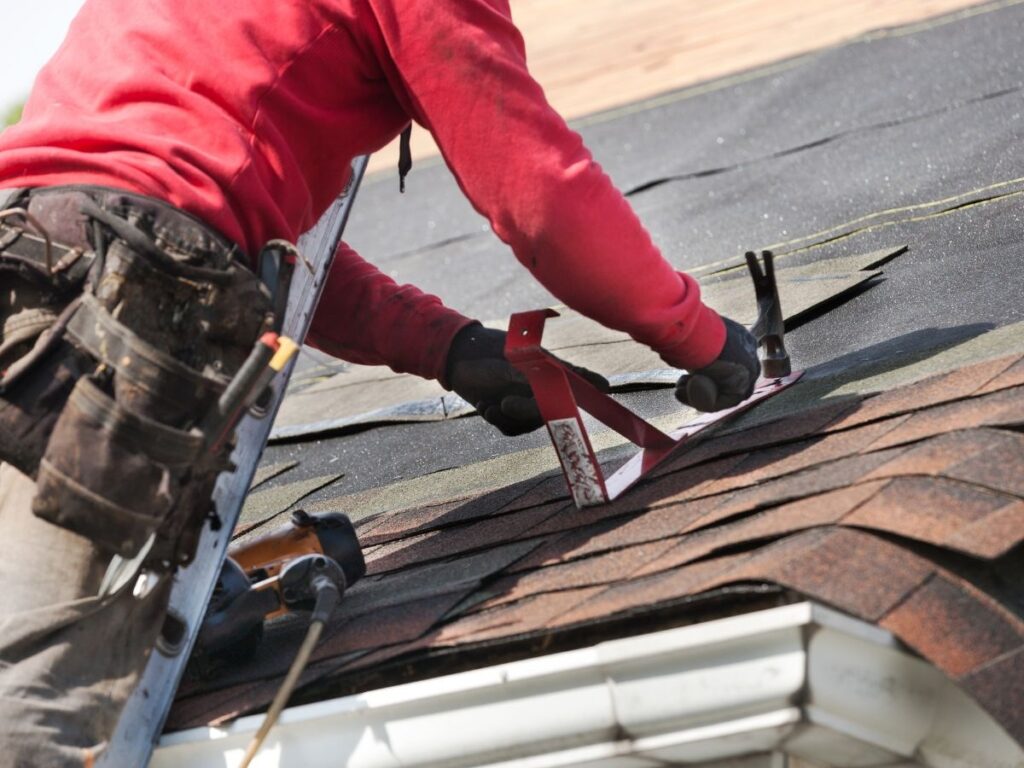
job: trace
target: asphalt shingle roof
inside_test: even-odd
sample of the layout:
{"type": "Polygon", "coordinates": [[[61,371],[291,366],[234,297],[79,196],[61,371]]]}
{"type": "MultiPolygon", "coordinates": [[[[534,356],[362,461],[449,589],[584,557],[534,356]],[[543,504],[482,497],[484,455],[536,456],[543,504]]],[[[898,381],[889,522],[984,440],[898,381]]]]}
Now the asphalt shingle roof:
{"type": "MultiPolygon", "coordinates": [[[[676,621],[694,620],[686,601],[726,588],[783,588],[887,628],[969,690],[1019,740],[1023,738],[1016,706],[1008,706],[991,684],[974,683],[991,663],[1004,663],[1024,646],[1024,619],[955,565],[962,557],[994,579],[1014,576],[1002,566],[1024,539],[1024,491],[1019,470],[1024,454],[1024,387],[1007,375],[1024,357],[1012,356],[959,369],[872,397],[809,409],[808,414],[706,440],[632,493],[604,507],[576,510],[560,477],[436,505],[390,512],[363,520],[358,527],[367,550],[368,577],[348,594],[306,677],[342,687],[370,668],[400,659],[415,667],[440,652],[519,646],[566,631],[646,614],[676,621]]],[[[172,721],[174,728],[243,713],[268,704],[304,627],[298,621],[272,627],[257,658],[226,677],[184,687],[172,721]]]]}
{"type": "MultiPolygon", "coordinates": [[[[773,68],[584,122],[583,135],[618,183],[636,190],[632,201],[671,259],[715,282],[746,248],[780,245],[780,265],[813,268],[827,260],[910,246],[871,280],[804,317],[786,341],[804,380],[734,423],[716,429],[611,505],[575,510],[544,434],[501,439],[476,418],[388,426],[270,446],[265,463],[298,462],[260,487],[274,489],[345,474],[300,501],[310,510],[340,509],[356,521],[369,574],[346,595],[306,673],[296,701],[312,700],[677,624],[808,597],[885,628],[963,687],[1019,742],[1024,743],[1024,327],[1020,194],[1024,191],[1020,94],[1024,86],[1018,42],[1024,4],[1001,2],[978,7],[970,14],[872,36],[773,68]]],[[[366,256],[476,317],[532,308],[551,302],[481,226],[442,167],[426,164],[410,177],[410,195],[396,205],[392,177],[370,181],[357,208],[350,239],[366,256]]],[[[168,728],[220,722],[267,706],[305,628],[299,620],[273,623],[254,659],[182,685],[168,728]]],[[[621,395],[623,401],[663,427],[678,426],[679,409],[664,390],[621,395]]],[[[297,494],[284,491],[252,520],[273,525],[297,494]]],[[[622,461],[628,449],[598,434],[605,461],[622,461]]]]}

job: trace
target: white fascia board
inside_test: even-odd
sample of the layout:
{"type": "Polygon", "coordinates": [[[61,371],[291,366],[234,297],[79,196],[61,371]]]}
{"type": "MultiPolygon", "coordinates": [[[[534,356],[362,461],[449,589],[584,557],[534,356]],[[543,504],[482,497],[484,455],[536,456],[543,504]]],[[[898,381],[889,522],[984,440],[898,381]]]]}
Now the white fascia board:
{"type": "Polygon", "coordinates": [[[893,648],[879,646],[828,627],[821,627],[809,639],[808,697],[805,705],[812,720],[831,729],[879,746],[899,755],[912,756],[918,744],[928,735],[935,718],[935,703],[947,680],[933,666],[893,648]]]}
{"type": "Polygon", "coordinates": [[[644,737],[631,742],[634,754],[656,760],[663,766],[667,763],[673,765],[705,765],[745,755],[773,753],[801,722],[802,714],[798,707],[789,707],[784,709],[729,721],[682,729],[661,735],[644,737]]]}
{"type": "MultiPolygon", "coordinates": [[[[901,651],[890,633],[807,602],[600,644],[591,647],[408,684],[286,710],[254,765],[269,768],[340,766],[351,768],[531,768],[635,768],[667,762],[696,765],[742,755],[783,750],[828,765],[881,766],[926,756],[921,765],[961,768],[941,756],[963,753],[963,744],[936,744],[937,724],[973,706],[972,718],[1002,733],[962,692],[954,705],[923,704],[957,690],[933,668],[901,651]],[[832,762],[835,751],[851,756],[842,762],[832,762]]],[[[151,764],[155,767],[228,768],[238,765],[248,740],[262,722],[262,715],[240,719],[226,728],[200,728],[164,736],[151,764]]],[[[1018,763],[993,762],[986,748],[974,768],[1014,766],[1018,763]]],[[[1005,757],[1016,747],[1004,733],[996,751],[1005,757]]]]}

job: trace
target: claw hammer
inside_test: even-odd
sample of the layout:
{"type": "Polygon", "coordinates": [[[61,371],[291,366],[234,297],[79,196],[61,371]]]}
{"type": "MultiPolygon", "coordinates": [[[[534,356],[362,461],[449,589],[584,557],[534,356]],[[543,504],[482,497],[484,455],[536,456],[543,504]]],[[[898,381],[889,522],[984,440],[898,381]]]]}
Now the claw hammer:
{"type": "Polygon", "coordinates": [[[750,330],[762,351],[761,358],[762,376],[767,379],[778,379],[788,376],[792,371],[790,358],[784,344],[784,320],[774,271],[773,254],[768,250],[762,251],[763,269],[757,255],[751,251],[744,254],[754,285],[759,314],[757,320],[750,330]]]}
{"type": "MultiPolygon", "coordinates": [[[[763,379],[774,380],[784,378],[792,373],[790,359],[784,345],[784,320],[774,271],[773,256],[770,251],[762,251],[763,265],[754,252],[750,251],[744,255],[753,281],[758,309],[758,318],[750,330],[760,349],[761,374],[763,379]]],[[[718,395],[716,383],[709,377],[697,374],[689,376],[686,382],[687,401],[702,410],[711,411],[718,395]]]]}

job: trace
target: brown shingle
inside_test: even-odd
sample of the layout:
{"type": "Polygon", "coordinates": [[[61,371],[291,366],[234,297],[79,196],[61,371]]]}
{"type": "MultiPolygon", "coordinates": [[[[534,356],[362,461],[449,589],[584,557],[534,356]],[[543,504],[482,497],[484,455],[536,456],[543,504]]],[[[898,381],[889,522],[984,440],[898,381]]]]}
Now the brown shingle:
{"type": "Polygon", "coordinates": [[[965,582],[944,574],[936,574],[881,620],[881,626],[887,628],[953,678],[959,678],[1024,645],[1024,623],[1007,612],[990,598],[965,582]]]}
{"type": "Polygon", "coordinates": [[[722,496],[712,510],[684,528],[683,533],[718,524],[730,518],[762,508],[775,506],[798,499],[843,488],[855,484],[878,467],[901,453],[903,448],[870,454],[853,456],[785,477],[780,478],[722,496]]]}
{"type": "MultiPolygon", "coordinates": [[[[423,638],[463,596],[465,592],[456,592],[384,609],[374,614],[367,614],[332,628],[329,635],[316,647],[312,657],[313,662],[300,678],[300,687],[316,680],[363,656],[359,651],[373,650],[379,659],[388,649],[395,647],[402,651],[417,640],[423,638]]],[[[258,657],[249,663],[249,670],[234,670],[258,682],[247,682],[225,687],[221,681],[214,680],[203,686],[191,686],[192,694],[176,702],[168,725],[168,729],[176,730],[206,723],[219,723],[265,707],[270,703],[280,684],[278,679],[290,666],[304,630],[290,643],[282,645],[281,638],[265,640],[258,657]],[[220,690],[210,689],[211,684],[220,690]]]]}
{"type": "MultiPolygon", "coordinates": [[[[782,443],[796,441],[820,433],[827,426],[859,407],[859,401],[841,400],[802,410],[799,418],[787,417],[761,424],[756,427],[705,438],[695,446],[666,465],[667,469],[673,471],[721,456],[751,451],[782,443]]],[[[665,470],[659,469],[655,474],[662,474],[665,470]]]]}
{"type": "Polygon", "coordinates": [[[382,515],[384,519],[359,538],[365,544],[384,543],[412,535],[485,518],[504,510],[509,504],[538,485],[536,480],[525,483],[518,483],[509,487],[441,504],[399,511],[382,515]]]}
{"type": "Polygon", "coordinates": [[[701,514],[699,501],[692,504],[654,510],[618,521],[611,521],[599,526],[588,526],[591,535],[560,551],[558,559],[563,560],[575,559],[607,551],[673,537],[690,520],[701,514]]]}
{"type": "Polygon", "coordinates": [[[652,609],[659,604],[672,602],[701,593],[729,580],[727,575],[734,572],[742,565],[754,557],[750,552],[702,561],[684,567],[633,580],[602,590],[558,616],[552,623],[553,627],[596,621],[625,613],[652,609]]]}
{"type": "MultiPolygon", "coordinates": [[[[219,701],[217,708],[201,718],[196,718],[189,722],[184,720],[185,711],[176,715],[174,726],[168,725],[168,730],[175,730],[203,725],[218,726],[224,725],[237,718],[264,709],[270,704],[280,687],[280,679],[261,680],[253,685],[241,685],[219,692],[212,697],[219,701]]],[[[297,690],[321,678],[347,660],[337,658],[311,665],[300,675],[297,690]]],[[[178,708],[177,703],[171,714],[175,715],[178,708]]],[[[187,705],[193,700],[187,700],[183,703],[187,705]]]]}
{"type": "Polygon", "coordinates": [[[501,515],[465,525],[455,526],[447,529],[420,534],[383,545],[367,559],[367,572],[371,575],[402,569],[417,564],[430,562],[502,544],[522,538],[529,530],[548,518],[565,510],[566,505],[562,502],[554,502],[544,506],[501,515]]]}
{"type": "Polygon", "coordinates": [[[1009,735],[1020,744],[1024,744],[1024,708],[1021,704],[1021,693],[1024,689],[1024,649],[1018,649],[969,674],[960,681],[963,688],[971,695],[1002,725],[1009,735]]]}
{"type": "Polygon", "coordinates": [[[235,717],[239,710],[239,703],[246,704],[251,701],[264,684],[260,682],[254,682],[218,691],[199,695],[176,699],[169,713],[164,728],[167,732],[208,725],[235,717]]]}
{"type": "Polygon", "coordinates": [[[559,625],[594,620],[615,614],[640,609],[698,594],[714,588],[741,582],[768,582],[787,587],[869,621],[877,621],[926,579],[934,569],[929,562],[903,548],[872,535],[852,530],[819,528],[799,533],[749,553],[736,554],[697,562],[610,588],[558,618],[559,625]]]}
{"type": "Polygon", "coordinates": [[[507,569],[507,573],[520,573],[556,564],[563,561],[566,557],[566,553],[571,553],[578,548],[586,545],[592,538],[620,525],[619,521],[600,521],[595,524],[575,529],[540,540],[539,546],[529,555],[507,569]]]}
{"type": "Polygon", "coordinates": [[[929,576],[934,569],[931,563],[901,547],[868,533],[845,529],[826,530],[818,529],[783,540],[782,544],[792,542],[788,548],[767,547],[732,576],[737,580],[765,580],[785,586],[869,621],[877,621],[929,576]]]}
{"type": "Polygon", "coordinates": [[[467,596],[478,588],[480,584],[524,557],[537,547],[538,541],[515,542],[490,548],[452,560],[436,562],[427,565],[409,568],[379,576],[366,577],[346,593],[334,617],[339,620],[347,620],[366,613],[378,613],[382,609],[405,603],[416,603],[426,598],[456,592],[464,592],[467,596]]]}
{"type": "Polygon", "coordinates": [[[492,586],[501,593],[477,608],[487,609],[517,601],[535,594],[571,589],[620,583],[633,577],[635,573],[677,544],[674,539],[665,539],[623,548],[590,557],[572,560],[530,572],[507,576],[492,586]]]}
{"type": "Polygon", "coordinates": [[[400,538],[424,532],[437,525],[431,524],[443,519],[454,510],[467,503],[469,499],[459,499],[445,503],[378,514],[362,522],[358,527],[360,541],[364,547],[387,543],[400,538]]]}
{"type": "MultiPolygon", "coordinates": [[[[312,656],[313,661],[328,659],[408,641],[420,637],[439,624],[443,616],[472,590],[473,585],[420,599],[383,607],[372,613],[365,613],[348,620],[338,615],[330,622],[312,656]]],[[[216,675],[206,679],[189,681],[180,688],[182,694],[193,695],[232,687],[252,680],[274,678],[285,674],[291,664],[295,650],[306,633],[307,625],[302,619],[270,626],[253,657],[234,664],[216,675]]]]}
{"type": "Polygon", "coordinates": [[[462,617],[442,628],[436,635],[436,645],[448,645],[480,642],[493,639],[506,639],[523,634],[540,632],[558,624],[561,617],[583,602],[601,592],[604,587],[587,587],[552,593],[540,594],[512,604],[462,617]]]}
{"type": "Polygon", "coordinates": [[[976,454],[987,450],[1005,433],[998,430],[983,428],[956,431],[934,437],[912,446],[907,450],[868,475],[866,479],[875,479],[896,477],[906,475],[936,475],[976,454]]]}
{"type": "MultiPolygon", "coordinates": [[[[701,517],[720,503],[720,497],[695,500],[665,508],[652,510],[642,514],[627,515],[619,518],[603,519],[553,535],[545,534],[536,550],[509,569],[511,574],[548,566],[612,549],[645,543],[661,537],[670,537],[676,534],[692,520],[701,517]]],[[[545,529],[554,529],[553,520],[542,524],[545,529]]],[[[541,528],[528,531],[531,537],[541,528]]]]}
{"type": "MultiPolygon", "coordinates": [[[[662,504],[696,498],[713,493],[709,489],[721,478],[729,474],[748,457],[748,453],[738,453],[671,472],[663,471],[655,471],[645,483],[631,489],[616,502],[622,508],[634,511],[656,504],[662,504]]],[[[682,457],[689,457],[689,451],[684,451],[682,457]]]]}
{"type": "Polygon", "coordinates": [[[865,526],[944,547],[955,546],[969,554],[984,557],[996,557],[1013,547],[1024,534],[1023,529],[1018,536],[1005,539],[996,551],[991,551],[991,542],[974,542],[970,534],[972,530],[984,533],[984,525],[975,525],[987,517],[1020,504],[1012,497],[962,482],[943,478],[919,477],[905,477],[891,480],[887,486],[873,498],[843,520],[844,524],[865,526]]]}
{"type": "Polygon", "coordinates": [[[468,502],[465,498],[459,500],[410,509],[403,509],[396,512],[385,512],[368,519],[359,526],[359,541],[366,547],[390,542],[438,527],[444,518],[468,502]]]}
{"type": "Polygon", "coordinates": [[[468,590],[459,590],[385,608],[377,612],[366,614],[332,629],[331,634],[322,640],[313,655],[313,660],[321,660],[360,650],[371,650],[412,640],[423,635],[438,624],[443,616],[466,595],[468,590]]]}
{"type": "Polygon", "coordinates": [[[851,486],[775,507],[729,524],[699,530],[684,537],[668,552],[637,571],[637,575],[645,575],[676,567],[725,549],[787,535],[811,528],[833,524],[877,493],[886,483],[882,481],[851,486]]]}
{"type": "MultiPolygon", "coordinates": [[[[702,496],[705,489],[723,474],[731,469],[743,459],[742,455],[711,462],[667,475],[653,478],[631,489],[623,496],[608,504],[580,509],[568,508],[564,514],[551,518],[530,531],[530,535],[547,536],[619,518],[625,526],[640,511],[702,496]]],[[[676,512],[675,519],[682,518],[678,526],[666,521],[665,536],[677,532],[687,516],[692,518],[696,513],[687,515],[676,512]]],[[[657,516],[651,517],[653,513],[649,512],[642,517],[651,518],[649,522],[640,522],[642,526],[650,525],[653,530],[660,527],[663,521],[657,516]]],[[[623,539],[624,544],[637,543],[651,538],[641,531],[635,540],[623,539]]]]}
{"type": "Polygon", "coordinates": [[[1024,423],[1024,387],[1018,387],[951,403],[915,413],[904,424],[881,438],[870,449],[877,450],[918,441],[953,431],[988,426],[1012,426],[1024,423]]]}
{"type": "Polygon", "coordinates": [[[980,557],[993,559],[1007,553],[1011,548],[1007,542],[1020,542],[1024,536],[1024,502],[1018,501],[991,513],[982,519],[965,527],[951,538],[947,543],[950,548],[972,553],[980,557]]]}
{"type": "Polygon", "coordinates": [[[325,677],[354,671],[383,664],[411,652],[429,648],[433,642],[435,633],[433,632],[421,637],[407,642],[389,646],[361,655],[350,660],[338,660],[339,663],[332,665],[327,662],[320,662],[320,670],[325,677]]]}
{"type": "Polygon", "coordinates": [[[545,478],[529,490],[516,497],[505,506],[503,511],[514,511],[541,505],[560,500],[568,500],[570,496],[562,472],[545,478]]]}
{"type": "MultiPolygon", "coordinates": [[[[675,503],[645,512],[610,519],[600,516],[600,509],[613,510],[612,504],[602,508],[587,508],[576,513],[571,512],[557,520],[549,520],[530,533],[534,535],[546,535],[567,530],[572,523],[577,530],[585,528],[592,532],[591,536],[580,542],[570,550],[563,550],[563,558],[583,556],[610,549],[651,541],[677,534],[686,526],[706,513],[720,502],[716,499],[697,499],[682,503],[675,503]]],[[[656,487],[664,487],[666,483],[656,483],[656,487]]]]}
{"type": "Polygon", "coordinates": [[[571,502],[565,502],[559,514],[545,519],[529,531],[530,536],[546,537],[570,531],[605,523],[628,520],[631,516],[628,512],[624,511],[614,503],[582,508],[576,508],[571,502]]]}
{"type": "Polygon", "coordinates": [[[859,453],[899,426],[903,419],[895,419],[867,425],[839,433],[829,434],[809,440],[761,450],[736,467],[726,477],[706,488],[707,493],[717,493],[753,485],[821,465],[832,463],[859,453]]]}
{"type": "Polygon", "coordinates": [[[962,480],[1015,495],[1024,498],[1024,435],[1006,431],[992,431],[993,437],[989,449],[971,456],[965,456],[962,461],[943,471],[946,476],[962,480]]]}
{"type": "Polygon", "coordinates": [[[702,490],[705,495],[722,494],[757,485],[759,473],[761,482],[772,472],[771,468],[780,461],[792,460],[812,447],[820,438],[798,442],[767,447],[754,452],[743,455],[743,460],[739,462],[719,479],[707,484],[702,490]]]}
{"type": "Polygon", "coordinates": [[[878,419],[884,418],[970,397],[1008,368],[1016,361],[1017,357],[1006,357],[998,359],[983,361],[881,393],[864,401],[859,409],[831,425],[829,430],[844,429],[878,419]]]}
{"type": "Polygon", "coordinates": [[[1024,357],[1021,357],[1007,369],[979,390],[976,394],[986,394],[1003,389],[1024,385],[1024,357]]]}

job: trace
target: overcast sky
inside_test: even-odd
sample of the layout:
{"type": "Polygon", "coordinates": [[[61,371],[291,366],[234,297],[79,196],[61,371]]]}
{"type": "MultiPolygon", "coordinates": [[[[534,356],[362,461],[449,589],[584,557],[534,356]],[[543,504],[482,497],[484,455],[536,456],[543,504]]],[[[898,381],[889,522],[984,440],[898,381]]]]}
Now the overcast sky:
{"type": "Polygon", "coordinates": [[[82,4],[84,0],[32,0],[25,2],[18,0],[0,0],[4,4],[3,15],[4,40],[0,48],[0,105],[0,118],[6,109],[25,98],[39,69],[58,47],[65,36],[68,25],[82,4]]]}

